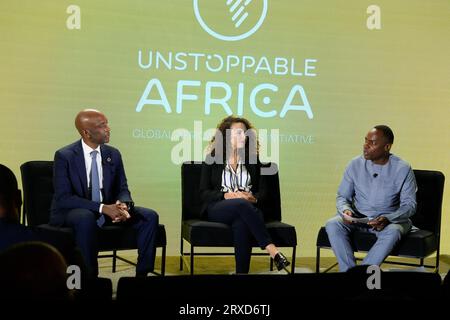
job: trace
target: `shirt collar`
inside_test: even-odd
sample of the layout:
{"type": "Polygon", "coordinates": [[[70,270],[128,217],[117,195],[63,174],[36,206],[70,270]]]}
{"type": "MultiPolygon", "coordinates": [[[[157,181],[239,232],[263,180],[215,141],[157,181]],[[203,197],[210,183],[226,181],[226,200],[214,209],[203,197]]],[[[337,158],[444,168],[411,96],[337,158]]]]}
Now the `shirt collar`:
{"type": "Polygon", "coordinates": [[[95,149],[93,149],[85,143],[83,139],[81,139],[82,146],[83,152],[86,155],[90,156],[91,152],[95,150],[98,151],[98,155],[102,154],[100,152],[100,145],[95,149]]]}
{"type": "Polygon", "coordinates": [[[225,169],[226,170],[232,173],[233,174],[240,174],[241,171],[241,167],[244,171],[243,166],[243,162],[239,159],[237,163],[236,171],[234,171],[231,165],[228,161],[227,159],[225,169]]]}

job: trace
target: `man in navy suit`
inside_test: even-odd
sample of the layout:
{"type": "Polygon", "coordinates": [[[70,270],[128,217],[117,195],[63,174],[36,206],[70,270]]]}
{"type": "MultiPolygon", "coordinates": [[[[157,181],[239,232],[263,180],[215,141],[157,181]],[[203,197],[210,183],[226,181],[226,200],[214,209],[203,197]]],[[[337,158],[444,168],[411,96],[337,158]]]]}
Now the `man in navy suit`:
{"type": "Polygon", "coordinates": [[[134,227],[137,232],[138,258],[136,269],[136,276],[145,276],[149,272],[153,271],[155,256],[155,241],[158,224],[158,216],[156,212],[150,209],[139,207],[134,207],[128,186],[121,155],[118,150],[105,144],[109,142],[110,132],[107,119],[103,113],[92,109],[87,109],[78,113],[75,120],[75,125],[81,136],[81,140],[75,142],[57,151],[54,158],[54,183],[55,191],[51,211],[50,224],[58,226],[65,226],[73,228],[76,242],[81,251],[90,275],[97,276],[98,272],[97,254],[98,256],[97,231],[106,225],[116,224],[124,227],[134,227]]]}

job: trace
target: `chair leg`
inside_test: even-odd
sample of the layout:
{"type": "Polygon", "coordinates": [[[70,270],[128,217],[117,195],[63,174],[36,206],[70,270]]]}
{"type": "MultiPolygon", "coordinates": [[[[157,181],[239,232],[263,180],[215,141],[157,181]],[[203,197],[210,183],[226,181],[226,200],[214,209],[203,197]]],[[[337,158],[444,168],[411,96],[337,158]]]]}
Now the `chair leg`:
{"type": "Polygon", "coordinates": [[[194,273],[194,247],[195,246],[191,245],[190,254],[190,275],[193,275],[194,273]]]}
{"type": "Polygon", "coordinates": [[[294,245],[293,250],[292,256],[291,267],[291,274],[294,274],[295,272],[295,268],[296,252],[296,248],[294,245]]]}
{"type": "Polygon", "coordinates": [[[112,259],[113,257],[112,264],[112,272],[115,273],[116,271],[116,267],[117,251],[115,250],[113,250],[113,255],[112,259]]]}
{"type": "Polygon", "coordinates": [[[161,260],[162,258],[161,265],[161,275],[163,276],[165,275],[165,271],[166,255],[166,246],[163,246],[162,249],[162,255],[161,260]]]}
{"type": "Polygon", "coordinates": [[[182,271],[183,269],[183,262],[184,252],[183,243],[183,239],[181,236],[180,247],[180,258],[179,265],[180,263],[179,270],[182,271]]]}
{"type": "Polygon", "coordinates": [[[420,266],[423,267],[424,263],[424,258],[420,258],[420,266]]]}
{"type": "Polygon", "coordinates": [[[21,210],[21,208],[19,208],[19,216],[20,216],[22,221],[22,225],[25,225],[26,223],[26,217],[25,210],[21,210]]]}
{"type": "Polygon", "coordinates": [[[316,273],[319,273],[320,271],[320,247],[317,246],[316,253],[316,273]]]}
{"type": "Polygon", "coordinates": [[[439,259],[439,249],[436,254],[436,260],[435,267],[436,265],[435,269],[436,271],[434,272],[439,273],[439,262],[440,264],[439,259]]]}

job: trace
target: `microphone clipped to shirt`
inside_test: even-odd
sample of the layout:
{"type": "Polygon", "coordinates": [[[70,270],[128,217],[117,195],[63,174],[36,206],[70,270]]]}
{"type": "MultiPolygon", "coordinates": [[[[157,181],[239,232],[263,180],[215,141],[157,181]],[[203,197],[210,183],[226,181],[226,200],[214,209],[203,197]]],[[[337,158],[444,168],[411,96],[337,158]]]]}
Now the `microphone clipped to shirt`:
{"type": "Polygon", "coordinates": [[[375,178],[379,175],[376,173],[374,173],[373,176],[375,178]]]}

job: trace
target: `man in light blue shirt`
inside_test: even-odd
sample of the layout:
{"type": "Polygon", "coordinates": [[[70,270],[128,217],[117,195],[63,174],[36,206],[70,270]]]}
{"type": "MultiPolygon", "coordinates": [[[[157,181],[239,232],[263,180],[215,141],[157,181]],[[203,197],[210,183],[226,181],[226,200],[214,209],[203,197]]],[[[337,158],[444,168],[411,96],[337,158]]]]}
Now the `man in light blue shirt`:
{"type": "Polygon", "coordinates": [[[377,240],[361,264],[368,265],[380,265],[400,240],[411,228],[412,224],[409,218],[416,212],[416,192],[417,188],[414,174],[410,165],[390,152],[394,139],[394,134],[388,126],[380,125],[370,130],[366,136],[363,148],[363,155],[355,158],[350,162],[345,171],[344,176],[338,190],[336,202],[337,210],[337,215],[326,223],[326,230],[333,250],[337,258],[340,271],[346,271],[356,265],[352,247],[349,238],[349,234],[357,229],[373,233],[377,236],[377,240]]]}

